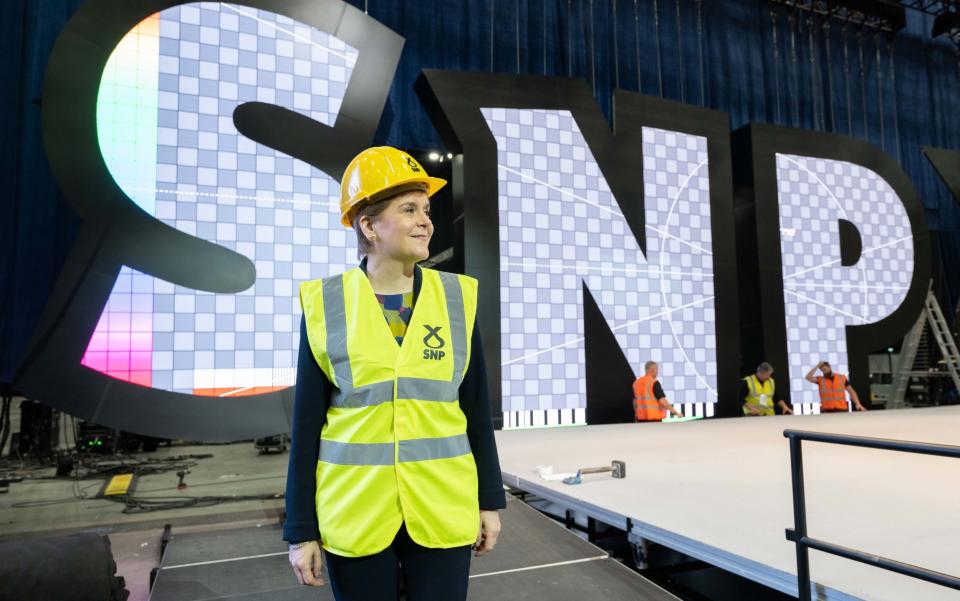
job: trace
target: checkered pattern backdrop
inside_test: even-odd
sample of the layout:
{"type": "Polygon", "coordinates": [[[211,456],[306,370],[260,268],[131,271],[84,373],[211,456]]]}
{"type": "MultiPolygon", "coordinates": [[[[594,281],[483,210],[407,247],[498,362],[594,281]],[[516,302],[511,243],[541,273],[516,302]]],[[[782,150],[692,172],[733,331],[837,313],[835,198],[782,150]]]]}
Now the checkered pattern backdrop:
{"type": "Polygon", "coordinates": [[[789,383],[793,401],[805,412],[819,412],[818,388],[802,378],[812,366],[826,359],[837,373],[848,373],[845,326],[877,322],[892,313],[905,298],[913,272],[913,248],[910,224],[903,204],[886,181],[865,167],[841,161],[780,154],[776,156],[789,368],[789,383]],[[839,218],[852,222],[860,233],[863,250],[859,261],[851,267],[841,267],[839,218]]]}
{"type": "Polygon", "coordinates": [[[109,318],[116,299],[131,287],[141,291],[152,315],[152,386],[173,391],[204,394],[236,394],[292,384],[299,337],[298,282],[340,272],[355,265],[355,237],[339,224],[338,182],[308,165],[249,140],[236,131],[231,116],[241,102],[262,101],[294,110],[330,126],[334,123],[358,52],[335,37],[276,14],[228,4],[196,2],[160,12],[156,110],[155,181],[130,181],[127,171],[114,170],[118,183],[145,208],[144,196],[155,202],[153,215],[177,229],[235,250],[255,262],[257,274],[255,286],[240,293],[219,295],[188,289],[124,268],[96,334],[119,340],[131,334],[109,318]]]}
{"type": "MultiPolygon", "coordinates": [[[[667,395],[675,403],[689,403],[701,414],[711,414],[716,397],[716,355],[712,247],[706,138],[645,127],[642,152],[637,154],[643,172],[648,255],[644,257],[576,123],[569,111],[485,108],[482,112],[498,144],[501,272],[501,325],[503,406],[511,426],[549,422],[552,417],[508,415],[517,412],[582,409],[585,405],[582,281],[587,284],[637,375],[646,360],[656,360],[667,395]]],[[[582,421],[583,411],[573,413],[582,421]]]]}

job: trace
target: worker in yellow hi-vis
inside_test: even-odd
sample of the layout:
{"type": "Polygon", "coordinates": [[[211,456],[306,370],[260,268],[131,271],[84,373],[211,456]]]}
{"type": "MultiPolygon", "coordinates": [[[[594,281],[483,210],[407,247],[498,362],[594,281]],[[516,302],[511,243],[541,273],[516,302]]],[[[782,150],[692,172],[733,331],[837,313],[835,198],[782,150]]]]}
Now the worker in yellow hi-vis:
{"type": "Polygon", "coordinates": [[[791,408],[777,392],[775,382],[773,378],[773,368],[768,362],[763,362],[757,368],[756,373],[743,378],[739,394],[743,404],[743,412],[745,416],[766,416],[775,414],[775,405],[784,414],[794,414],[791,408]]]}

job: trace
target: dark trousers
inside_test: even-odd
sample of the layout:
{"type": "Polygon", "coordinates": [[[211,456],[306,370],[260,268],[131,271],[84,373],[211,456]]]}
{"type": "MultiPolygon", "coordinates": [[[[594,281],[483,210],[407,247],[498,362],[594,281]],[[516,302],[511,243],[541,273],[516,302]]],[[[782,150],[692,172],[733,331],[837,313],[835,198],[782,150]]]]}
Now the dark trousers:
{"type": "Polygon", "coordinates": [[[355,558],[350,558],[324,552],[331,587],[337,601],[397,601],[400,597],[401,574],[408,601],[432,601],[440,599],[452,601],[464,601],[467,597],[468,578],[472,550],[470,545],[447,549],[437,549],[420,546],[410,538],[403,524],[391,545],[377,554],[355,558]]]}

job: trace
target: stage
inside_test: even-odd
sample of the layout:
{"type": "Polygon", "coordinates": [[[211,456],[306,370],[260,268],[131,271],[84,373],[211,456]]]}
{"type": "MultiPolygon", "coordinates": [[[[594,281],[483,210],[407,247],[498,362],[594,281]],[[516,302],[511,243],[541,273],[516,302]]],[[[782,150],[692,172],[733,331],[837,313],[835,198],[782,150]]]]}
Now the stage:
{"type": "MultiPolygon", "coordinates": [[[[471,561],[469,599],[488,600],[492,599],[571,601],[602,598],[608,601],[679,601],[676,597],[608,556],[606,552],[584,540],[511,496],[507,508],[501,512],[504,529],[494,552],[471,561]]],[[[334,598],[328,583],[318,589],[298,585],[289,564],[279,524],[178,534],[175,526],[159,567],[150,601],[212,601],[218,599],[273,600],[330,600],[334,598]]]]}
{"type": "MultiPolygon", "coordinates": [[[[960,406],[865,413],[704,420],[689,422],[566,427],[496,432],[504,484],[530,492],[599,521],[624,529],[630,524],[630,537],[654,542],[789,594],[797,595],[795,546],[785,539],[785,529],[793,527],[789,450],[784,428],[960,445],[960,406]],[[574,486],[542,479],[534,469],[547,464],[559,473],[608,464],[614,459],[626,461],[626,479],[618,480],[605,473],[585,476],[583,484],[574,486]]],[[[960,572],[960,460],[804,442],[804,465],[808,530],[811,537],[954,575],[960,572]]],[[[958,592],[811,550],[811,576],[820,599],[922,600],[957,599],[958,592]]]]}

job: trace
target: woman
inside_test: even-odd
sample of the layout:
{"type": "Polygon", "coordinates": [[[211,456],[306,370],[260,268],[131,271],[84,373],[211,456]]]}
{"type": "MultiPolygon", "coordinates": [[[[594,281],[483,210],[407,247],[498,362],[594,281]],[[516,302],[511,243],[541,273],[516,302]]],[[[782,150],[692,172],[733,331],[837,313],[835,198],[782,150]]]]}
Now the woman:
{"type": "Polygon", "coordinates": [[[299,291],[303,312],[286,502],[285,540],[290,542],[289,559],[301,584],[320,586],[323,555],[337,601],[398,599],[401,573],[409,600],[466,599],[471,547],[479,557],[493,549],[500,529],[497,509],[506,507],[494,438],[482,351],[475,321],[477,281],[472,278],[420,268],[417,263],[427,258],[433,227],[429,214],[430,197],[447,182],[429,176],[410,155],[388,146],[363,150],[346,168],[341,186],[341,222],[357,232],[361,266],[338,276],[304,283],[299,291]]]}

